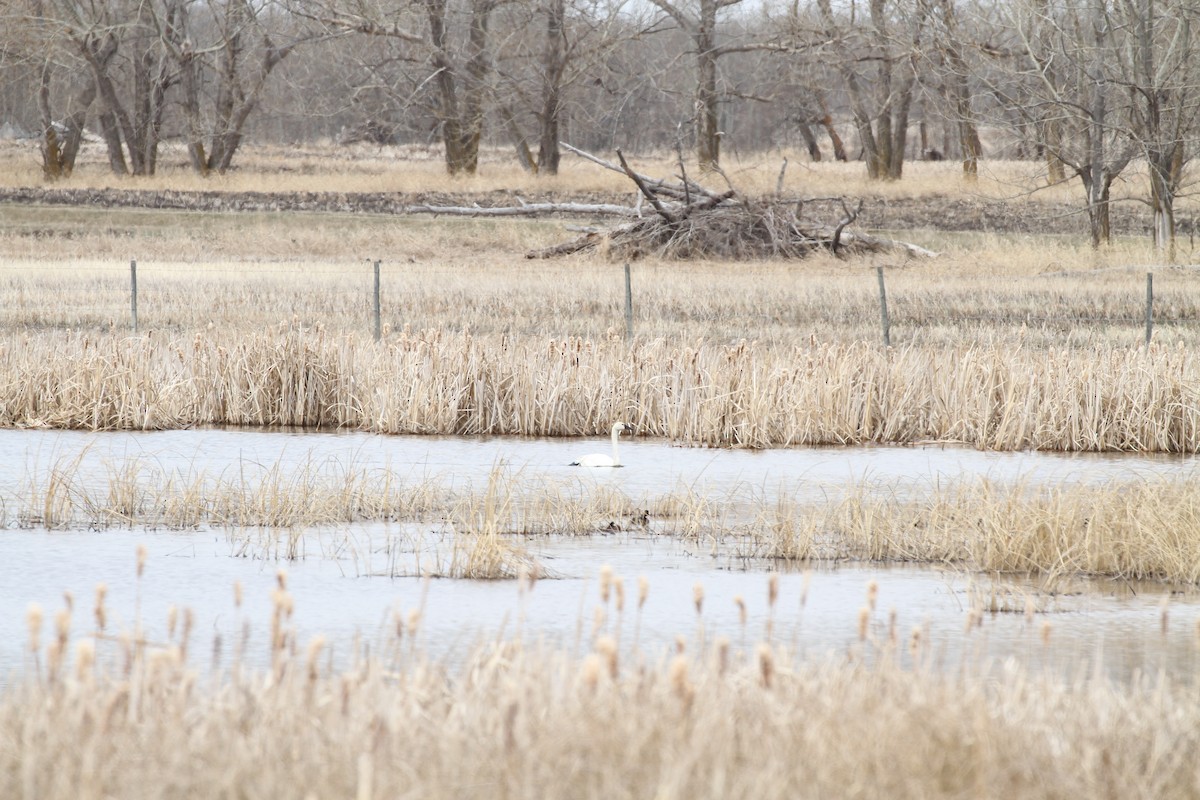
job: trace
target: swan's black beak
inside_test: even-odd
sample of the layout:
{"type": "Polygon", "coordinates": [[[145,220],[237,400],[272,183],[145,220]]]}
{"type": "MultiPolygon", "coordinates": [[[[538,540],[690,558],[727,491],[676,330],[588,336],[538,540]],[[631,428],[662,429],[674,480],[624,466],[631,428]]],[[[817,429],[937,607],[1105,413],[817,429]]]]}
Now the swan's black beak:
{"type": "Polygon", "coordinates": [[[629,423],[625,423],[623,428],[623,432],[632,435],[636,435],[636,428],[629,423]]]}

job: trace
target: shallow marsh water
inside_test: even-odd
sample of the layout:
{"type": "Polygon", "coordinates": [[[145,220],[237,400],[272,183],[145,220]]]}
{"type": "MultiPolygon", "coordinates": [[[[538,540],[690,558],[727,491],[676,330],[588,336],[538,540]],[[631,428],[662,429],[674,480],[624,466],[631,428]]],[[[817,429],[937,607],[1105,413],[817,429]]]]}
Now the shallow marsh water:
{"type": "Polygon", "coordinates": [[[950,480],[985,478],[999,481],[1056,482],[1094,482],[1151,475],[1179,475],[1193,472],[1198,462],[1192,456],[1071,453],[989,452],[951,445],[833,447],[762,450],[722,450],[677,447],[661,441],[621,438],[621,470],[569,467],[571,461],[590,452],[610,452],[609,440],[396,436],[355,433],[210,429],[151,432],[88,432],[0,429],[0,500],[10,498],[55,468],[69,471],[100,490],[111,472],[131,462],[160,474],[234,476],[270,471],[385,469],[410,482],[433,481],[454,490],[482,490],[498,466],[516,475],[521,482],[557,481],[603,484],[618,489],[633,500],[688,491],[723,497],[749,492],[769,500],[785,490],[802,500],[818,500],[839,494],[853,483],[875,485],[889,491],[905,486],[917,489],[950,480]]]}
{"type": "MultiPolygon", "coordinates": [[[[207,665],[217,634],[227,661],[245,623],[252,628],[246,659],[265,663],[273,589],[279,568],[287,570],[299,645],[320,632],[343,658],[359,643],[376,650],[393,645],[394,613],[422,612],[418,646],[434,655],[455,658],[483,640],[511,634],[586,649],[597,625],[650,657],[668,651],[682,635],[692,648],[726,635],[736,647],[750,647],[768,633],[807,657],[844,656],[862,646],[857,628],[870,581],[878,585],[878,606],[870,618],[870,637],[886,640],[893,610],[902,647],[917,626],[938,663],[951,667],[965,658],[1015,659],[1068,674],[1099,672],[1121,679],[1159,670],[1190,679],[1199,665],[1200,594],[1171,594],[1166,587],[1078,581],[1058,585],[1050,596],[1031,583],[916,567],[845,564],[780,573],[780,596],[773,610],[767,604],[768,571],[781,565],[712,556],[701,546],[670,539],[630,535],[530,538],[520,544],[555,576],[525,591],[518,582],[390,577],[388,549],[418,541],[429,532],[373,523],[303,533],[302,560],[280,561],[236,557],[239,534],[225,531],[174,532],[131,530],[76,531],[8,530],[0,533],[0,682],[27,667],[25,612],[31,602],[41,605],[49,621],[72,593],[76,634],[91,632],[94,587],[107,584],[110,632],[141,624],[151,642],[164,640],[169,606],[193,610],[192,659],[207,665]],[[624,581],[625,611],[601,602],[597,574],[604,564],[624,581]],[[965,634],[971,610],[995,597],[1004,613],[984,613],[979,626],[965,634]],[[142,544],[149,554],[144,576],[136,578],[135,551],[142,544]],[[648,601],[637,611],[638,577],[649,580],[648,601]],[[243,584],[245,603],[234,606],[234,581],[243,584]],[[749,618],[743,628],[735,598],[743,597],[749,618]],[[700,615],[693,604],[696,584],[705,591],[700,615]],[[1026,597],[1035,599],[1038,613],[1026,619],[1026,597]]],[[[981,452],[948,446],[796,449],[759,452],[685,449],[638,439],[621,443],[625,469],[589,472],[566,466],[572,458],[608,445],[576,440],[459,439],[348,434],[211,430],[144,433],[95,433],[0,430],[0,495],[9,503],[42,471],[69,463],[85,481],[104,481],[112,469],[133,459],[154,469],[184,474],[323,464],[387,469],[415,481],[437,480],[459,489],[482,489],[497,464],[507,464],[522,480],[563,479],[579,485],[612,484],[633,498],[690,490],[724,496],[746,487],[766,495],[785,490],[814,501],[836,494],[852,482],[922,485],[974,477],[1031,482],[1102,481],[1148,475],[1185,475],[1195,468],[1193,458],[981,452]]]]}

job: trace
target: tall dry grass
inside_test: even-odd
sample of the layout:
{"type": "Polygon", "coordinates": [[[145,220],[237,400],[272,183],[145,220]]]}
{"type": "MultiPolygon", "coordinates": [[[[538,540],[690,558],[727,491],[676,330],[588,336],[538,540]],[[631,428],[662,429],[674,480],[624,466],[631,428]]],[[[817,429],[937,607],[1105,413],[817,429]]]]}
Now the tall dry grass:
{"type": "MultiPolygon", "coordinates": [[[[195,642],[190,613],[176,614],[164,641],[147,643],[137,630],[113,635],[104,629],[104,593],[97,592],[95,636],[63,610],[51,624],[37,607],[29,609],[28,669],[0,694],[0,795],[10,798],[191,797],[636,797],[688,798],[907,797],[1190,797],[1200,791],[1195,763],[1200,746],[1200,690],[1196,684],[1143,675],[1123,684],[1088,674],[1065,678],[1011,662],[999,667],[965,655],[959,664],[942,665],[918,627],[911,635],[877,623],[869,606],[850,649],[824,660],[799,661],[788,648],[768,639],[746,652],[726,640],[682,637],[671,653],[645,652],[598,631],[582,649],[504,639],[483,643],[459,661],[438,661],[421,649],[420,615],[396,616],[392,636],[368,657],[332,652],[321,636],[298,642],[285,575],[281,575],[269,624],[269,662],[256,667],[241,655],[247,646],[263,647],[261,635],[230,644],[195,642]]],[[[1052,649],[1054,640],[1031,637],[1030,649],[1052,649]]]]}
{"type": "Polygon", "coordinates": [[[100,429],[160,429],[212,424],[349,428],[385,433],[552,436],[594,435],[623,419],[642,433],[689,445],[753,447],[941,441],[999,450],[1195,452],[1200,446],[1200,408],[1195,401],[1200,363],[1189,348],[1153,346],[1149,350],[1097,345],[1087,350],[963,346],[881,348],[872,344],[818,344],[778,348],[753,343],[676,345],[657,340],[628,344],[619,338],[542,340],[401,331],[378,346],[360,336],[341,336],[289,323],[267,332],[227,337],[216,332],[188,337],[59,334],[27,336],[0,345],[0,425],[100,429]]]}
{"type": "MultiPolygon", "coordinates": [[[[1144,340],[1145,269],[1128,269],[1034,275],[1020,266],[982,276],[977,266],[965,272],[940,267],[890,265],[887,271],[888,305],[893,343],[936,346],[970,344],[1088,347],[1096,343],[1135,346],[1144,340]]],[[[816,257],[803,264],[637,264],[632,274],[635,335],[674,343],[751,341],[782,345],[822,342],[881,342],[878,288],[874,269],[816,257]]],[[[462,258],[445,262],[408,264],[383,261],[381,284],[382,322],[387,329],[427,329],[540,338],[600,338],[612,330],[624,332],[624,278],[621,265],[589,262],[535,263],[509,257],[462,258]]],[[[140,330],[184,334],[215,329],[227,334],[254,333],[292,318],[336,333],[373,331],[373,274],[369,262],[173,263],[138,260],[138,318],[140,330]]],[[[64,329],[85,332],[127,331],[131,323],[129,261],[89,262],[10,262],[0,269],[0,335],[32,334],[64,329]]],[[[1200,275],[1192,269],[1158,270],[1155,285],[1155,341],[1200,343],[1200,275]]]]}
{"type": "Polygon", "coordinates": [[[1073,480],[1031,487],[1022,481],[949,481],[933,486],[853,484],[820,502],[798,500],[799,484],[782,483],[772,497],[733,486],[724,497],[681,490],[632,497],[618,490],[495,468],[483,486],[450,486],[436,479],[411,481],[387,469],[361,469],[342,464],[236,465],[219,475],[164,473],[151,465],[130,461],[110,466],[106,475],[82,474],[77,463],[64,463],[32,476],[15,496],[4,497],[0,525],[57,529],[121,527],[224,530],[233,555],[278,560],[318,557],[346,560],[361,574],[418,575],[498,579],[550,572],[528,553],[529,537],[629,533],[687,540],[714,559],[759,563],[769,560],[816,563],[844,560],[935,564],[977,573],[1039,576],[1049,587],[1062,578],[1095,577],[1200,585],[1200,483],[1192,476],[1083,484],[1073,480]],[[383,530],[370,530],[363,523],[389,523],[383,530]]]}

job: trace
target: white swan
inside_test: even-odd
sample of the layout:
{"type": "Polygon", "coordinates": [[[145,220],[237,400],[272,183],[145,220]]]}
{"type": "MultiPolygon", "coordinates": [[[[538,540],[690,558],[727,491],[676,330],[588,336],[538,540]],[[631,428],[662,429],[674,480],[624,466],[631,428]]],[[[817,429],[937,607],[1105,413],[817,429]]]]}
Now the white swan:
{"type": "Polygon", "coordinates": [[[612,456],[601,454],[590,454],[582,457],[576,461],[571,462],[572,466],[621,468],[618,451],[618,438],[621,433],[633,434],[635,429],[627,423],[618,422],[612,426],[611,432],[612,448],[612,456]]]}

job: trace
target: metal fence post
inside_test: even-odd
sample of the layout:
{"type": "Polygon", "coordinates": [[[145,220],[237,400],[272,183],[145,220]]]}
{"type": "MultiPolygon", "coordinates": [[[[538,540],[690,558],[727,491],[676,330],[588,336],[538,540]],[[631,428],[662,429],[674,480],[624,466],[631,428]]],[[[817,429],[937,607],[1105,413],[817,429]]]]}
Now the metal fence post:
{"type": "Polygon", "coordinates": [[[882,330],[883,334],[883,339],[885,347],[890,347],[890,326],[887,305],[883,266],[877,266],[877,273],[880,301],[882,330]]]}
{"type": "Polygon", "coordinates": [[[1153,327],[1153,272],[1147,272],[1146,279],[1146,295],[1145,318],[1145,342],[1148,348],[1151,342],[1153,327]]]}
{"type": "Polygon", "coordinates": [[[632,342],[633,338],[633,312],[632,299],[631,276],[631,269],[629,263],[625,263],[624,267],[625,283],[625,309],[626,335],[627,341],[632,342]]]}
{"type": "Polygon", "coordinates": [[[138,299],[137,276],[137,264],[136,260],[131,260],[130,270],[131,284],[131,322],[133,334],[136,334],[138,329],[138,299]]]}
{"type": "Polygon", "coordinates": [[[381,277],[380,272],[381,264],[381,260],[374,260],[374,340],[378,343],[381,339],[381,277]]]}

